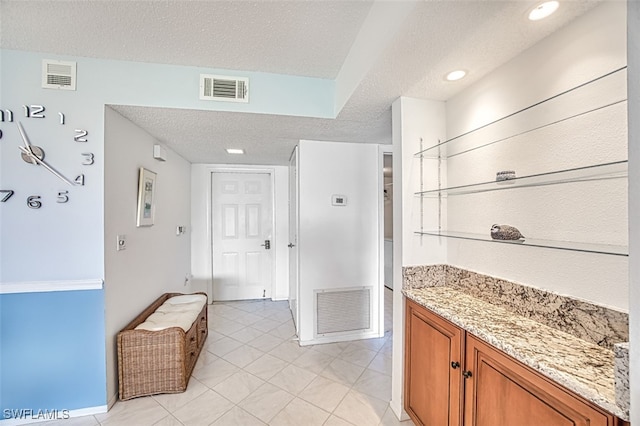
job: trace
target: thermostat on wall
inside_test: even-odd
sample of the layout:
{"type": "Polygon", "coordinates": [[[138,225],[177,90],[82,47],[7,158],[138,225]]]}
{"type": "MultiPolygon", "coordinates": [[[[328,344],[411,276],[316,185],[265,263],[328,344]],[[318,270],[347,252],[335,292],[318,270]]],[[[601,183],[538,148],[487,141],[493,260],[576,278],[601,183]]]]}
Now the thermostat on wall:
{"type": "Polygon", "coordinates": [[[347,197],[343,195],[332,195],[332,205],[335,206],[346,206],[347,204],[347,197]]]}

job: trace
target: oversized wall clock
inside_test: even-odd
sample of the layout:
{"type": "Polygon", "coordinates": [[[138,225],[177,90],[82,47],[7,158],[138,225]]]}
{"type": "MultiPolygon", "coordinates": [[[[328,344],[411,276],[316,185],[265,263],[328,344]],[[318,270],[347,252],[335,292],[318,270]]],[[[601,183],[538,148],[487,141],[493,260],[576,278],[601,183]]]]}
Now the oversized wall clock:
{"type": "MultiPolygon", "coordinates": [[[[14,154],[20,164],[13,167],[13,173],[19,173],[21,180],[34,180],[34,171],[40,169],[45,170],[50,178],[55,180],[57,189],[53,192],[49,189],[44,192],[32,189],[27,194],[10,187],[0,186],[0,203],[22,203],[26,208],[39,209],[50,203],[66,204],[73,200],[74,191],[82,190],[85,185],[85,176],[83,168],[91,166],[95,163],[95,155],[90,150],[89,133],[85,128],[67,124],[68,118],[64,112],[49,109],[43,105],[22,105],[22,111],[14,111],[7,109],[0,111],[0,140],[3,150],[3,156],[10,159],[14,154]],[[53,161],[55,150],[61,154],[56,157],[60,164],[53,161]]],[[[52,188],[50,184],[41,188],[52,188]]]]}

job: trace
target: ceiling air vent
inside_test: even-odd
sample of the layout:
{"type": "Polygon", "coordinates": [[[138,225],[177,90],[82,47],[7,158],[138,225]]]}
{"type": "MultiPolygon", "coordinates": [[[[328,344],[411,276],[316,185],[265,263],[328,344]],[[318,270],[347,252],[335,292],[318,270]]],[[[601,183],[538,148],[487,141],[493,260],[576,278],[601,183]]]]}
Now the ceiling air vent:
{"type": "Polygon", "coordinates": [[[42,61],[42,87],[50,89],[71,90],[76,90],[76,62],[70,62],[50,60],[46,59],[42,61]]]}
{"type": "Polygon", "coordinates": [[[248,88],[249,82],[248,78],[211,75],[200,74],[200,99],[203,100],[229,101],[234,102],[248,102],[248,88]]]}

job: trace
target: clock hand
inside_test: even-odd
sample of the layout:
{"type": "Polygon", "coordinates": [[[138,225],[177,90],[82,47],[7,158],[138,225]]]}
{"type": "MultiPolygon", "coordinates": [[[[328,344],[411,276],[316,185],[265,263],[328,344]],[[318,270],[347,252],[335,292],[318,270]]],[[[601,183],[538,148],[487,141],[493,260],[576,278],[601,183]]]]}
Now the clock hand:
{"type": "Polygon", "coordinates": [[[23,153],[31,158],[38,164],[44,167],[54,175],[69,185],[74,186],[74,184],[54,169],[51,166],[34,154],[30,147],[27,148],[19,145],[19,148],[23,153]]]}
{"type": "Polygon", "coordinates": [[[30,143],[25,131],[24,130],[21,124],[18,120],[17,124],[19,129],[20,134],[22,138],[26,148],[29,152],[29,153],[33,154],[33,151],[30,143]]]}

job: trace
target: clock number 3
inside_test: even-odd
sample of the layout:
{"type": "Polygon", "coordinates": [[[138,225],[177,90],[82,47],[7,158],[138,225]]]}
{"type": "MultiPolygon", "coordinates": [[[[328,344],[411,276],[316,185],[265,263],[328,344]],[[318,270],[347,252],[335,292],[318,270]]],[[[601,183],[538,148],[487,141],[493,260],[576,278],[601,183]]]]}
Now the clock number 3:
{"type": "Polygon", "coordinates": [[[94,154],[92,153],[82,153],[81,155],[85,157],[84,162],[81,164],[86,165],[90,165],[94,164],[94,154]]]}
{"type": "Polygon", "coordinates": [[[6,195],[0,199],[0,202],[6,202],[14,195],[14,191],[12,190],[0,190],[0,193],[5,193],[6,195]]]}

